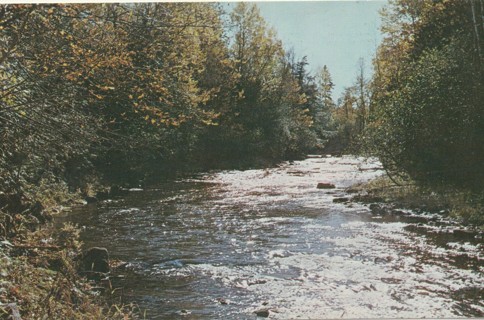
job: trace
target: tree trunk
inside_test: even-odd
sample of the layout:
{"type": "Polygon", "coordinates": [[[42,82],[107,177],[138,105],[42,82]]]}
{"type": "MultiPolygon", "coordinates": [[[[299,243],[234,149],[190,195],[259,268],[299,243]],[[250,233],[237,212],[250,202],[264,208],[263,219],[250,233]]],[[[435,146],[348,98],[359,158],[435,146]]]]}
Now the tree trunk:
{"type": "MultiPolygon", "coordinates": [[[[479,61],[479,67],[482,72],[482,59],[481,46],[480,42],[481,42],[479,31],[479,22],[478,24],[475,6],[475,1],[473,0],[469,0],[470,5],[471,7],[473,24],[474,26],[474,31],[476,39],[476,45],[479,61]]],[[[482,0],[481,2],[481,7],[482,5],[482,0]]]]}

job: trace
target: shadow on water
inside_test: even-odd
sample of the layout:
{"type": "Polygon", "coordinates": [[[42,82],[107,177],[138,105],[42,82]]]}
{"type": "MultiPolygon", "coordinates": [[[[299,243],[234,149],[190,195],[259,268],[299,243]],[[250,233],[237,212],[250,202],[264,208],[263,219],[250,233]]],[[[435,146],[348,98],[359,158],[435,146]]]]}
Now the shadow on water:
{"type": "Polygon", "coordinates": [[[102,246],[108,249],[112,257],[126,262],[113,276],[113,285],[120,288],[124,302],[136,302],[147,314],[149,319],[162,319],[182,316],[188,319],[237,319],[257,316],[253,313],[266,309],[271,318],[364,318],[484,316],[482,242],[478,235],[456,230],[439,218],[414,215],[374,215],[367,206],[353,203],[333,203],[333,198],[345,196],[343,189],[355,182],[365,181],[380,174],[378,161],[346,157],[341,158],[316,158],[286,163],[274,169],[214,172],[183,180],[163,182],[153,189],[131,192],[126,196],[75,209],[63,219],[83,226],[82,239],[86,246],[102,246]],[[315,187],[320,181],[330,181],[337,186],[332,190],[320,190],[315,187]]]}

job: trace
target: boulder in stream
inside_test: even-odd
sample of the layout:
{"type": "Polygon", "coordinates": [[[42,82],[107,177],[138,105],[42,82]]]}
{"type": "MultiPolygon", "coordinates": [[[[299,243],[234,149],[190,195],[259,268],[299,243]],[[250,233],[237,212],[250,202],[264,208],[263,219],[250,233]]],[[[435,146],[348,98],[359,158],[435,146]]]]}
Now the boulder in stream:
{"type": "Polygon", "coordinates": [[[90,204],[98,202],[98,199],[94,196],[87,196],[86,195],[85,200],[87,203],[88,204],[90,204]]]}
{"type": "Polygon", "coordinates": [[[83,254],[80,261],[80,266],[81,272],[86,273],[107,273],[110,271],[109,262],[109,254],[107,248],[95,247],[91,247],[85,252],[83,254]]]}
{"type": "Polygon", "coordinates": [[[388,213],[389,213],[391,208],[387,207],[389,206],[384,204],[378,203],[374,203],[370,204],[369,208],[374,215],[384,215],[388,213]]]}
{"type": "Polygon", "coordinates": [[[474,231],[463,229],[454,229],[453,232],[454,237],[461,241],[471,242],[476,240],[478,233],[474,231]]]}
{"type": "Polygon", "coordinates": [[[321,182],[317,184],[317,188],[320,189],[334,189],[335,187],[335,185],[327,182],[321,182]]]}
{"type": "Polygon", "coordinates": [[[230,301],[224,298],[217,298],[216,301],[220,303],[222,305],[227,305],[231,302],[230,301]]]}
{"type": "Polygon", "coordinates": [[[109,194],[110,197],[125,196],[130,192],[128,190],[117,185],[112,185],[110,189],[109,194]]]}
{"type": "Polygon", "coordinates": [[[258,316],[256,317],[269,317],[270,311],[271,310],[267,309],[263,308],[265,309],[260,309],[253,312],[258,316]]]}

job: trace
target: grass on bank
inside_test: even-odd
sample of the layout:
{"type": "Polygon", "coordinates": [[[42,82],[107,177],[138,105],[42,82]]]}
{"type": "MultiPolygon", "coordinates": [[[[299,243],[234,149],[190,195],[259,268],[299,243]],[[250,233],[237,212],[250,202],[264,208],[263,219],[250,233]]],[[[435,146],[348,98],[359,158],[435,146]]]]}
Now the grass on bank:
{"type": "Polygon", "coordinates": [[[365,195],[356,197],[364,202],[379,202],[392,203],[402,208],[428,212],[445,214],[457,220],[466,225],[470,225],[484,230],[484,194],[480,193],[476,193],[449,188],[442,188],[438,190],[426,188],[407,181],[392,181],[388,176],[384,175],[365,183],[354,185],[347,190],[351,192],[365,195]]]}
{"type": "MultiPolygon", "coordinates": [[[[78,275],[76,257],[81,253],[81,244],[79,240],[79,230],[74,226],[68,224],[60,228],[56,227],[51,223],[37,223],[32,225],[28,219],[28,214],[10,214],[0,210],[0,227],[4,230],[6,225],[10,220],[10,229],[15,231],[14,236],[0,235],[0,319],[11,319],[15,320],[24,319],[40,320],[47,319],[129,319],[136,318],[139,313],[133,306],[122,306],[108,286],[102,295],[94,290],[99,284],[91,283],[78,275]]],[[[66,196],[65,191],[61,188],[54,195],[43,195],[48,201],[42,203],[49,208],[49,215],[56,211],[49,204],[57,204],[62,201],[75,202],[78,196],[74,195],[66,196]]]]}

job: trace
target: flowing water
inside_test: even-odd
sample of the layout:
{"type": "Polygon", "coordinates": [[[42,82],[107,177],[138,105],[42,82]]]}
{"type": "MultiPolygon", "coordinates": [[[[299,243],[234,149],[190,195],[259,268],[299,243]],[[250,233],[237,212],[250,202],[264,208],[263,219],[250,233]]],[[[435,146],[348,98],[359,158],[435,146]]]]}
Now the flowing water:
{"type": "Polygon", "coordinates": [[[435,216],[423,217],[410,213],[402,215],[373,215],[367,205],[351,203],[334,203],[332,199],[349,196],[343,190],[352,184],[368,180],[382,174],[378,161],[351,157],[313,157],[302,161],[288,162],[272,169],[213,172],[186,179],[161,183],[157,188],[130,191],[129,195],[74,210],[65,219],[83,226],[82,239],[86,246],[102,246],[108,248],[112,257],[126,262],[122,280],[114,281],[121,289],[124,302],[135,302],[147,313],[146,319],[184,318],[189,319],[241,319],[257,317],[256,313],[278,319],[313,318],[440,318],[484,315],[483,242],[479,235],[462,238],[453,233],[454,224],[435,216]],[[318,182],[330,182],[336,185],[336,189],[316,189],[318,182]]]}

